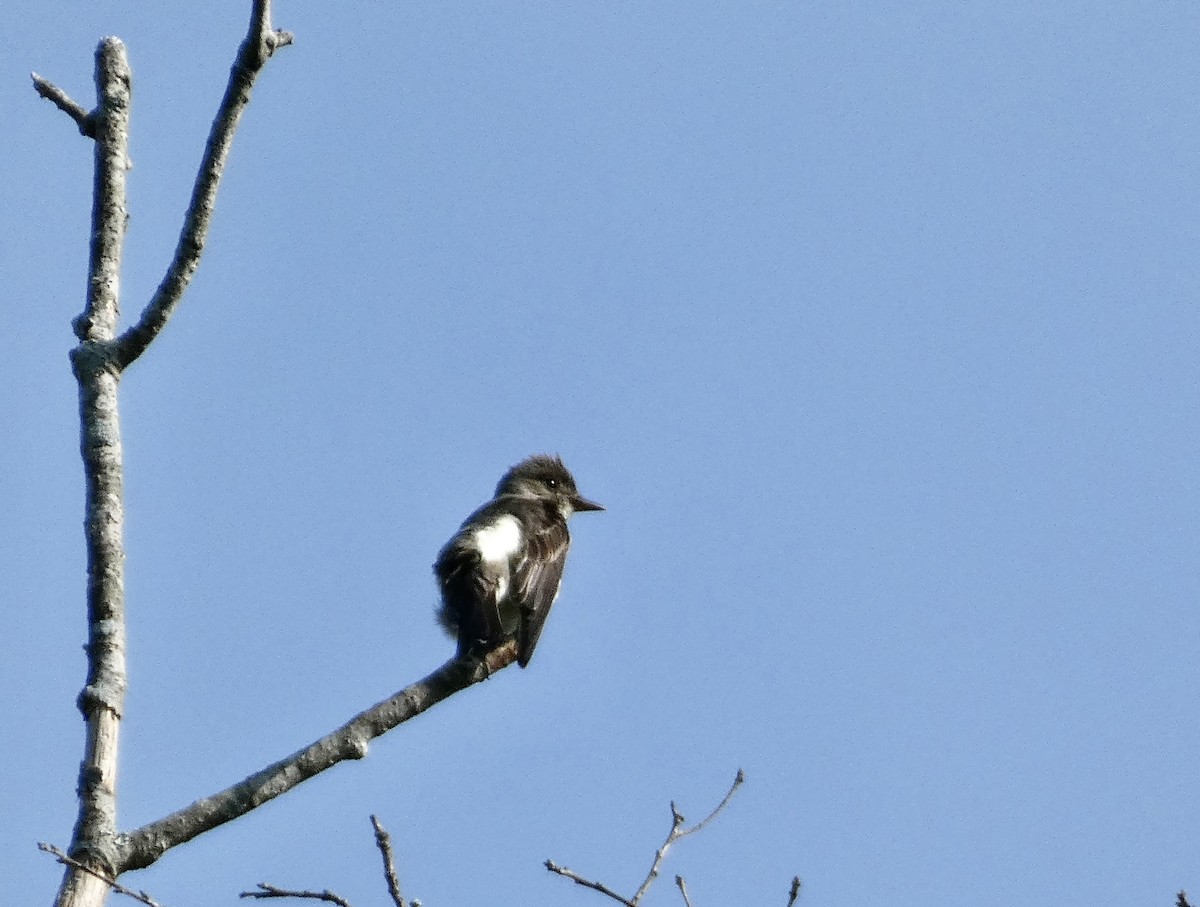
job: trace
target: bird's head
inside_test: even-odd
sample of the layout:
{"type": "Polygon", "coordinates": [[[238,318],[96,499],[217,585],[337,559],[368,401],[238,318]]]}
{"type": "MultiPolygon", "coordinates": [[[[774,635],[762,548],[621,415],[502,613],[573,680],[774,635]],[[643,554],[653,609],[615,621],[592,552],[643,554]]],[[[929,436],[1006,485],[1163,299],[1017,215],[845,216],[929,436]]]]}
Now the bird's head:
{"type": "Polygon", "coordinates": [[[574,478],[558,456],[536,455],[524,460],[511,468],[500,481],[496,490],[496,496],[509,495],[554,500],[565,515],[580,511],[601,511],[604,507],[581,496],[578,492],[574,478]]]}

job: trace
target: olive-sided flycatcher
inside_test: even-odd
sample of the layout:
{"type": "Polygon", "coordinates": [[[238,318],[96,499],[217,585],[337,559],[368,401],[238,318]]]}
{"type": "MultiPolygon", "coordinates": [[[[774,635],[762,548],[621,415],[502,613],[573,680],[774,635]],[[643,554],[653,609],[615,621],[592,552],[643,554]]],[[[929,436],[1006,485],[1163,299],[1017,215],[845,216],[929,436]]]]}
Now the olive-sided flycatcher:
{"type": "Polygon", "coordinates": [[[499,482],[493,499],[470,515],[440,552],[434,567],[442,598],[439,621],[449,634],[458,638],[458,656],[483,654],[515,634],[519,666],[527,667],[558,591],[570,542],[567,520],[575,511],[601,511],[605,508],[579,495],[574,479],[559,458],[537,454],[512,467],[499,482]]]}

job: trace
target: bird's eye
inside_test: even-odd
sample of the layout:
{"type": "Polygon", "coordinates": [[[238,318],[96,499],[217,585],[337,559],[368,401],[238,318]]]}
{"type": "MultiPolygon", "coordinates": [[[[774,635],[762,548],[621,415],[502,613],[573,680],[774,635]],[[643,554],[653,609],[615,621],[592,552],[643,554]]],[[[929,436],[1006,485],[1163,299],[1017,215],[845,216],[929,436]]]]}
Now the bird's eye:
{"type": "Polygon", "coordinates": [[[556,488],[558,484],[557,479],[551,478],[547,480],[548,487],[552,488],[556,488]]]}

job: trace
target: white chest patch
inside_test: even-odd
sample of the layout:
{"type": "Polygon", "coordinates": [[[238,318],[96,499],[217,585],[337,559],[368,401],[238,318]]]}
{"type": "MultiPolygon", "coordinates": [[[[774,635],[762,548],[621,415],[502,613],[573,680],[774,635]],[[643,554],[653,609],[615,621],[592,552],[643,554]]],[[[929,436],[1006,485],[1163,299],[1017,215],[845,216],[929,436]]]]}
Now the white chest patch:
{"type": "Polygon", "coordinates": [[[519,550],[521,542],[521,529],[518,520],[510,515],[503,515],[491,525],[474,531],[474,540],[484,561],[491,563],[504,563],[519,550]]]}

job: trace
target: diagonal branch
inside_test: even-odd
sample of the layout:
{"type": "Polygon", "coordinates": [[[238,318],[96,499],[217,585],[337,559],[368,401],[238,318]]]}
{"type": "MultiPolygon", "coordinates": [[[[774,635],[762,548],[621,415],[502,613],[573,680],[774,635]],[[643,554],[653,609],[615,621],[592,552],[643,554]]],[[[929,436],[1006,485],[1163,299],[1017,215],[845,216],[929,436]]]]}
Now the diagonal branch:
{"type": "Polygon", "coordinates": [[[553,860],[547,859],[543,864],[547,870],[569,879],[579,886],[588,888],[599,892],[628,907],[638,907],[635,903],[625,898],[607,886],[600,882],[587,879],[569,868],[556,864],[553,860]]]}
{"type": "Polygon", "coordinates": [[[681,837],[698,832],[717,817],[725,809],[739,786],[745,782],[745,775],[743,770],[739,769],[732,784],[723,799],[705,819],[690,828],[680,831],[676,837],[681,837]]]}
{"type": "Polygon", "coordinates": [[[515,642],[510,641],[488,653],[485,661],[452,659],[432,673],[358,715],[339,728],[305,748],[253,774],[242,781],[148,825],[118,837],[114,865],[117,874],[151,865],[167,850],[241,816],[344,760],[365,758],[370,741],[513,662],[516,656],[515,642]]]}
{"type": "Polygon", "coordinates": [[[656,852],[655,857],[647,876],[631,899],[634,905],[638,905],[651,884],[658,876],[663,862],[671,845],[678,839],[698,832],[721,813],[730,801],[736,791],[745,780],[744,770],[739,769],[731,786],[720,803],[706,818],[690,828],[684,828],[685,819],[677,809],[673,801],[670,805],[672,816],[672,827],[662,846],[656,852]]]}
{"type": "Polygon", "coordinates": [[[319,892],[306,890],[291,890],[279,888],[275,886],[260,882],[257,891],[244,891],[239,894],[239,898],[262,899],[293,898],[318,900],[332,903],[340,907],[351,907],[350,903],[344,898],[327,889],[319,892]]]}
{"type": "Polygon", "coordinates": [[[208,137],[205,150],[174,256],[162,281],[136,323],[124,332],[114,343],[114,363],[122,370],[138,358],[161,331],[178,305],[198,266],[206,241],[215,205],[218,187],[226,165],[235,131],[249,101],[255,80],[276,49],[293,43],[293,37],[289,32],[276,30],[270,25],[270,0],[254,0],[249,29],[231,69],[229,81],[208,137]]]}
{"type": "Polygon", "coordinates": [[[57,107],[69,116],[77,125],[81,134],[86,137],[95,138],[95,121],[88,111],[68,96],[63,90],[34,72],[31,76],[35,90],[39,96],[50,101],[57,107]]]}

